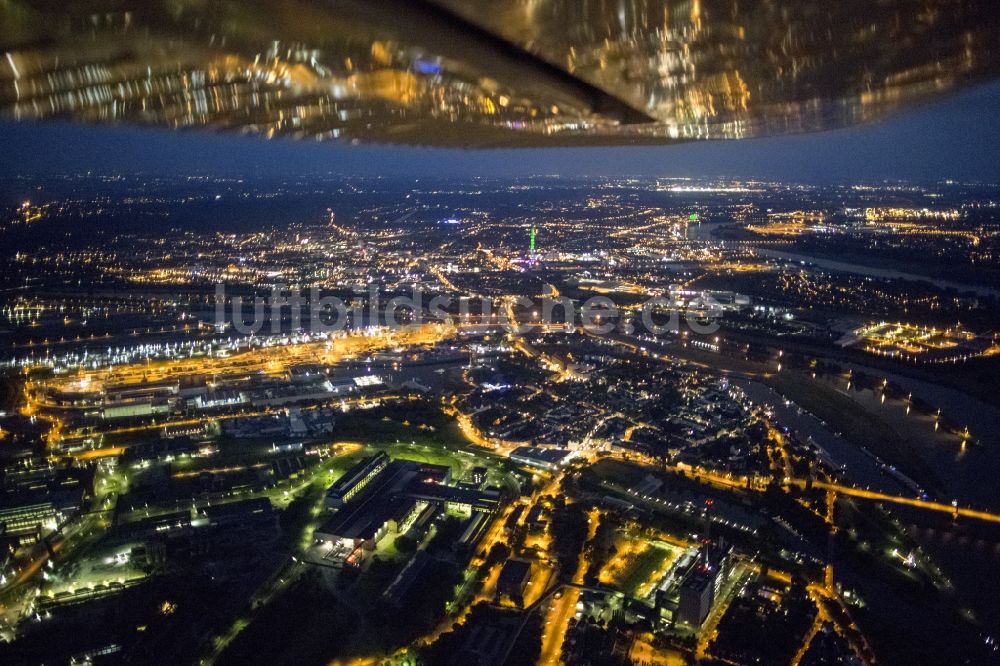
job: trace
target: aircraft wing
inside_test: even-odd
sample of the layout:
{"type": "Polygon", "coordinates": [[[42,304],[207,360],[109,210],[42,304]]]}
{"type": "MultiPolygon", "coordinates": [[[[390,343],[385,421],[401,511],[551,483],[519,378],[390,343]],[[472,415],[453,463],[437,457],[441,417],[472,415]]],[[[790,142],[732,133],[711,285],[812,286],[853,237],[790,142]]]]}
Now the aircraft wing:
{"type": "Polygon", "coordinates": [[[0,118],[23,120],[54,118],[232,130],[265,136],[469,147],[659,144],[702,139],[734,139],[815,131],[871,121],[960,88],[994,78],[1000,71],[1000,14],[992,0],[270,0],[5,0],[0,3],[0,118]]]}

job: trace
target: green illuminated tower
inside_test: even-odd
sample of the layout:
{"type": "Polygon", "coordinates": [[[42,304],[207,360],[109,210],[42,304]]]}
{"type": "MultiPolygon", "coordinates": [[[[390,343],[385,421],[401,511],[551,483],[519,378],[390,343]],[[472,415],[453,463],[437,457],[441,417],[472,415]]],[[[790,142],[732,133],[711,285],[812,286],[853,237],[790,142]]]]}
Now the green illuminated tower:
{"type": "Polygon", "coordinates": [[[529,248],[529,252],[533,254],[535,252],[536,242],[536,236],[537,232],[536,228],[532,227],[530,233],[529,248]]]}

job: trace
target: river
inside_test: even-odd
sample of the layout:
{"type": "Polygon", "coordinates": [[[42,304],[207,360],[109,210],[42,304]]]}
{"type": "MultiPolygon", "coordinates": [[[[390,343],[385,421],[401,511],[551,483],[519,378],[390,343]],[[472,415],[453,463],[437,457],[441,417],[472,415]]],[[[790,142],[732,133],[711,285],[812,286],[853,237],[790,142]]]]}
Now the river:
{"type": "Polygon", "coordinates": [[[913,273],[908,273],[895,270],[850,263],[823,258],[756,247],[754,251],[757,255],[769,258],[808,263],[831,270],[889,279],[898,279],[927,282],[941,289],[954,289],[960,292],[971,292],[981,296],[1000,298],[1000,290],[988,287],[938,279],[913,273]]]}
{"type": "Polygon", "coordinates": [[[779,423],[798,433],[799,437],[804,440],[811,438],[812,442],[822,450],[834,465],[843,466],[847,480],[857,486],[895,495],[913,495],[912,491],[882,471],[876,462],[857,447],[829,430],[820,420],[794,403],[786,404],[784,397],[769,387],[757,381],[730,376],[730,383],[741,388],[751,400],[759,404],[771,405],[779,423]]]}

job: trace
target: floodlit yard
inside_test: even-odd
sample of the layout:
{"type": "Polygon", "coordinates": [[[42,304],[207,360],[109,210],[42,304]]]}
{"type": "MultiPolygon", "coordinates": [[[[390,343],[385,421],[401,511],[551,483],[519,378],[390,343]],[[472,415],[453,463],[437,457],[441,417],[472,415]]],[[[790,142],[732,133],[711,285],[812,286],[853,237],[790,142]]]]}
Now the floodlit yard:
{"type": "Polygon", "coordinates": [[[657,580],[668,568],[679,552],[663,544],[642,539],[624,537],[617,543],[617,551],[600,572],[599,582],[614,585],[630,595],[641,598],[648,594],[657,580]]]}

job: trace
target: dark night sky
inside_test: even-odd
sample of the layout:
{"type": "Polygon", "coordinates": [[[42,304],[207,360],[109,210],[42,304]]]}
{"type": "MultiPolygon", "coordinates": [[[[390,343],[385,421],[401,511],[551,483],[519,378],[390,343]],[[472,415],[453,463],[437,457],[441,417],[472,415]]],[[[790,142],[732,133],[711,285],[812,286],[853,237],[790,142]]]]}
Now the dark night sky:
{"type": "Polygon", "coordinates": [[[992,83],[910,111],[877,124],[809,135],[726,142],[710,142],[659,147],[507,150],[452,150],[379,146],[371,147],[276,140],[270,142],[243,136],[194,131],[172,132],[167,130],[58,123],[0,123],[0,175],[94,172],[195,173],[214,175],[284,175],[329,172],[352,174],[404,176],[535,175],[539,174],[594,175],[719,176],[772,178],[803,182],[817,182],[895,178],[923,181],[947,178],[1000,182],[1000,83],[992,83]]]}

